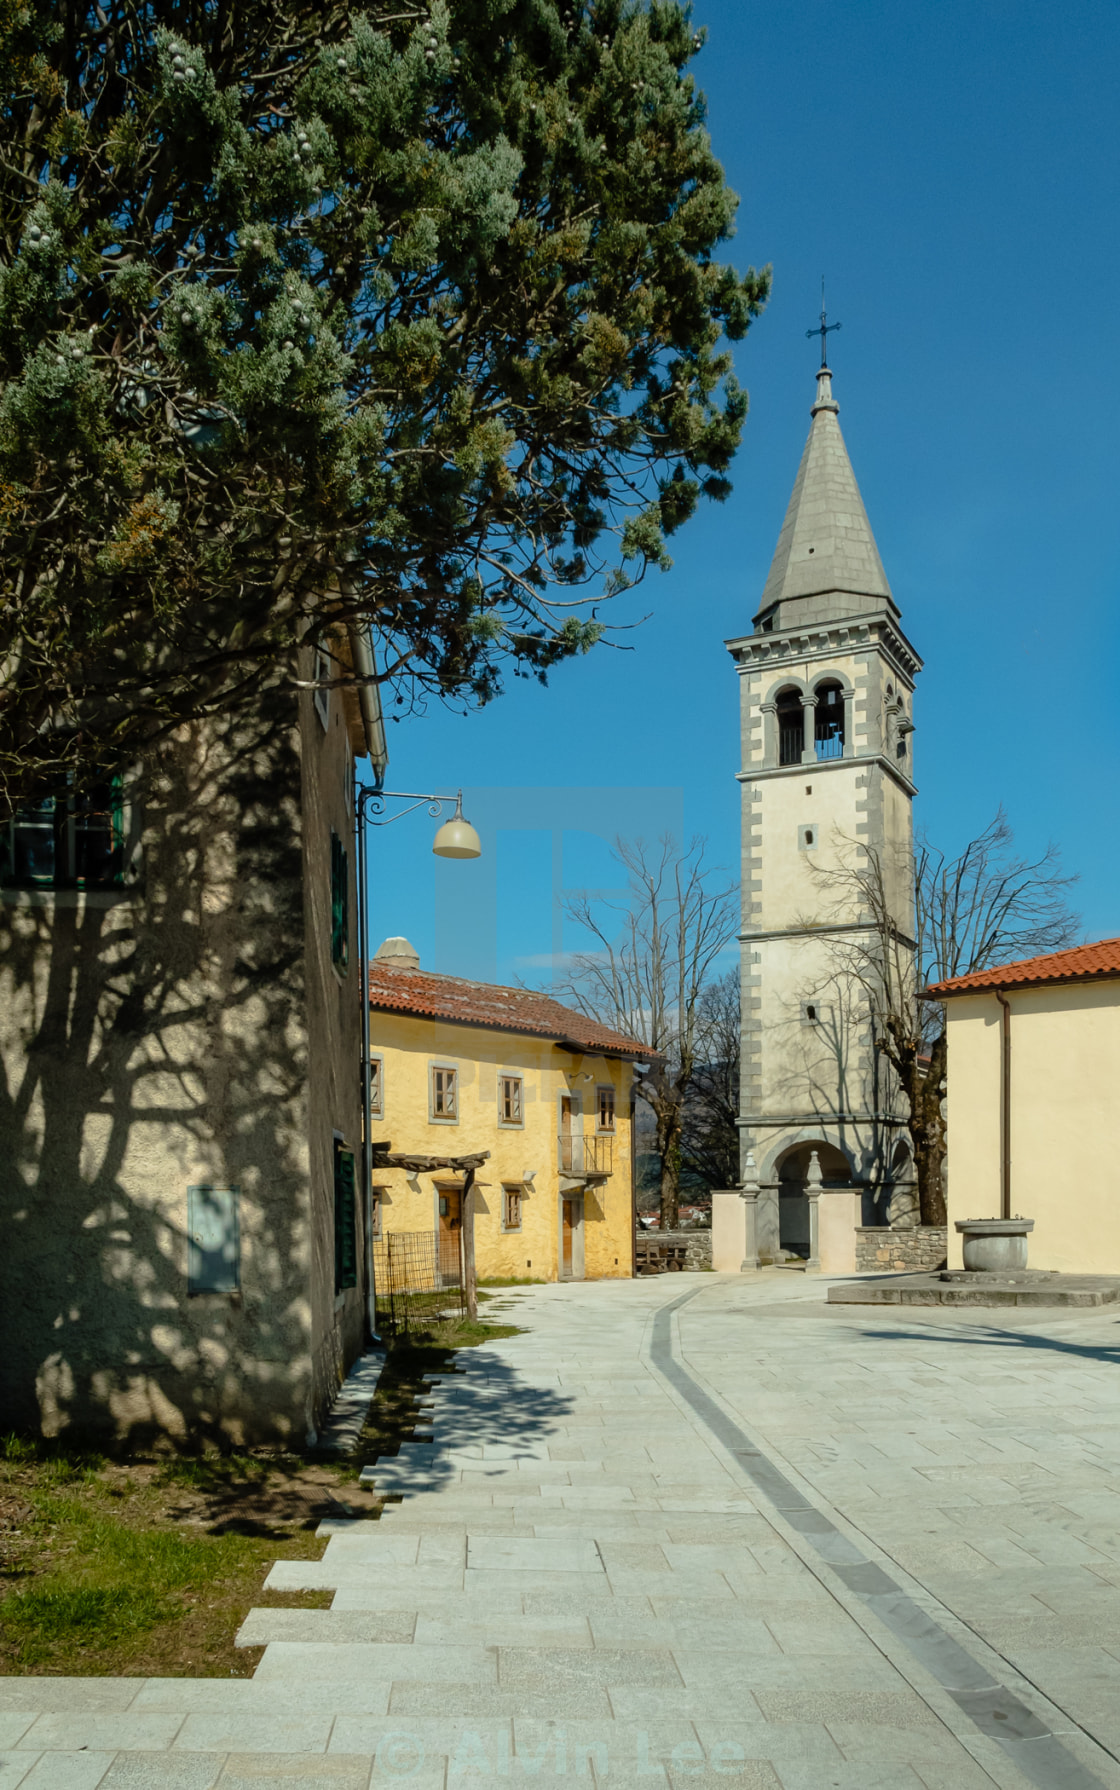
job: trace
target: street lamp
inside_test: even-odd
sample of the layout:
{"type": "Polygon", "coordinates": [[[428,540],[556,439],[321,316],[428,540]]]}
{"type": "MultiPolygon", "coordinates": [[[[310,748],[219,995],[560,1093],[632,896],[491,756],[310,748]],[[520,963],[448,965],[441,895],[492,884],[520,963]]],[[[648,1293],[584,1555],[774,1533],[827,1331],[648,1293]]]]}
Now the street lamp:
{"type": "Polygon", "coordinates": [[[371,1336],[377,1341],[372,1227],[371,1068],[369,1010],[369,964],[368,877],[366,851],[366,826],[385,826],[425,805],[433,818],[441,816],[445,804],[455,801],[454,814],[437,830],[432,848],[433,854],[446,859],[471,859],[481,856],[481,843],[476,829],[463,817],[461,788],[454,797],[386,791],[375,785],[362,785],[356,790],[355,811],[358,862],[360,1035],[363,1114],[363,1139],[362,1156],[368,1262],[368,1323],[371,1336]],[[407,802],[409,806],[386,816],[386,802],[407,802]]]}

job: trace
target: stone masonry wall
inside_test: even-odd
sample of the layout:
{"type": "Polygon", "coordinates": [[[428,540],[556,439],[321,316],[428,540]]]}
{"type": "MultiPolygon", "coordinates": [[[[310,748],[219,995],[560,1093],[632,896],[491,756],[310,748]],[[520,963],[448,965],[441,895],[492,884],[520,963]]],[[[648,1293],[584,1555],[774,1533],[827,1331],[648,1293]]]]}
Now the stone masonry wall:
{"type": "Polygon", "coordinates": [[[710,1269],[712,1265],[712,1233],[710,1228],[664,1231],[652,1231],[646,1234],[652,1239],[676,1243],[685,1243],[688,1249],[687,1270],[710,1269]]]}
{"type": "Polygon", "coordinates": [[[947,1228],[943,1226],[916,1227],[898,1230],[881,1226],[856,1228],[856,1266],[858,1272],[933,1272],[945,1266],[947,1251],[947,1228]]]}

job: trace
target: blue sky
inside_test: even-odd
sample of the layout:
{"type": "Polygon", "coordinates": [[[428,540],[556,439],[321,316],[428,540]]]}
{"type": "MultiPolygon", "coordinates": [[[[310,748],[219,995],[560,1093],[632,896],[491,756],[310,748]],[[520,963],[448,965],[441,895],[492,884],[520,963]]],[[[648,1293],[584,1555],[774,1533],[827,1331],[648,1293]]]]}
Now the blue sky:
{"type": "Polygon", "coordinates": [[[444,865],[430,855],[433,824],[422,811],[371,835],[371,936],[410,935],[427,969],[546,984],[554,955],[574,945],[557,918],[563,890],[615,882],[608,849],[615,835],[704,834],[713,861],[734,867],[738,852],[737,682],[723,639],[749,630],[808,430],[817,345],[806,340],[826,275],[829,310],[843,325],[829,345],[843,432],[906,630],[925,661],[915,703],[916,821],[946,849],[960,848],[1004,803],[1022,849],[1038,852],[1052,838],[1081,879],[1076,898],[1087,939],[1120,934],[1120,843],[1110,818],[1117,767],[1118,536],[1117,337],[1120,330],[1116,69],[1120,64],[1120,8],[1094,0],[1063,8],[1030,0],[783,0],[783,5],[701,0],[694,15],[711,33],[695,69],[708,98],[711,137],[742,203],[730,260],[774,266],[773,299],[735,356],[752,405],[726,505],[706,505],[673,542],[674,567],[613,607],[618,622],[649,614],[621,652],[604,648],[555,672],[549,688],[514,682],[505,698],[466,718],[437,710],[389,728],[391,790],[464,790],[464,809],[483,836],[483,860],[444,865]]]}

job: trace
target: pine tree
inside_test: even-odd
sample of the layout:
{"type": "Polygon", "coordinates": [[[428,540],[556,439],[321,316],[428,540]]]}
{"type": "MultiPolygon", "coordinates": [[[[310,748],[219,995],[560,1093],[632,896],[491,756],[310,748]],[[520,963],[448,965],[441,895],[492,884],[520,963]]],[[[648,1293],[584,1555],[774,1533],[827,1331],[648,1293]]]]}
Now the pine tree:
{"type": "Polygon", "coordinates": [[[165,5],[4,0],[0,13],[4,85],[0,186],[0,792],[9,809],[52,782],[133,758],[186,719],[253,700],[264,684],[294,684],[297,646],[350,621],[373,629],[380,675],[401,705],[429,694],[485,703],[505,675],[538,676],[601,637],[594,605],[666,559],[666,540],[705,496],[722,498],[747,407],[726,353],[766,300],[767,273],[738,274],[712,257],[732,229],[736,201],[711,150],[689,64],[702,39],[677,0],[384,0],[364,13],[288,0],[187,0],[165,5]]]}

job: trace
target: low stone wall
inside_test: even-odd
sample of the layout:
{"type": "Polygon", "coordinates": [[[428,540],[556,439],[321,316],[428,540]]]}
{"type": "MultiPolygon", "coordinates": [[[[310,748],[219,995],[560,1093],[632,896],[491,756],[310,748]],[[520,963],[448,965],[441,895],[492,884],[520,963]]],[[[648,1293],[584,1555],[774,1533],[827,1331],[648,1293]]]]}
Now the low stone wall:
{"type": "Polygon", "coordinates": [[[896,1229],[881,1226],[856,1228],[856,1264],[858,1272],[933,1272],[945,1266],[947,1255],[947,1226],[936,1226],[896,1229]]]}
{"type": "Polygon", "coordinates": [[[685,1244],[687,1248],[686,1266],[688,1270],[710,1269],[712,1265],[712,1233],[710,1228],[664,1231],[654,1230],[638,1233],[652,1242],[659,1240],[676,1244],[685,1244]]]}

